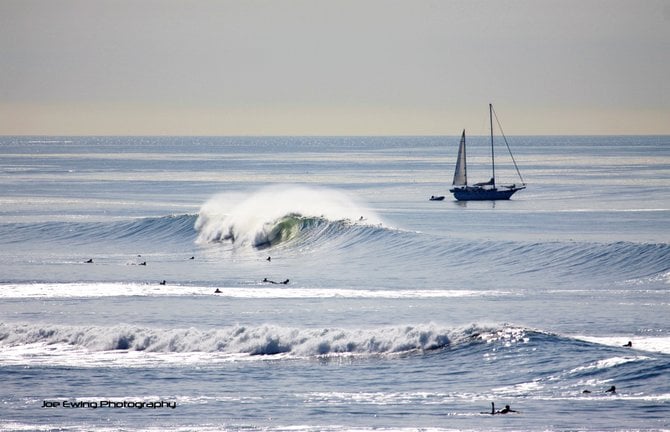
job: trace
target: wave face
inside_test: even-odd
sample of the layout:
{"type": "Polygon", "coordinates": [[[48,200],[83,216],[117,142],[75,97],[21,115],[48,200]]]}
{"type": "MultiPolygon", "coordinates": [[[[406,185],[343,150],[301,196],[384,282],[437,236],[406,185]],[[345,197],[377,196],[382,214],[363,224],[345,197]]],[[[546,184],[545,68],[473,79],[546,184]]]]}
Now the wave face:
{"type": "MultiPolygon", "coordinates": [[[[554,241],[540,242],[464,239],[441,234],[406,231],[386,227],[374,213],[345,201],[345,196],[326,192],[288,190],[289,195],[306,199],[319,194],[322,201],[303,206],[295,204],[263,213],[259,209],[266,205],[265,196],[274,195],[272,188],[233,204],[228,215],[214,210],[223,208],[219,197],[204,206],[199,215],[182,215],[101,222],[57,222],[0,224],[0,243],[14,249],[33,248],[30,257],[6,257],[6,266],[0,265],[0,278],[5,282],[55,282],[33,278],[30,262],[41,262],[58,266],[59,276],[57,282],[88,280],[96,267],[66,268],[94,256],[97,262],[124,266],[145,259],[178,261],[180,267],[162,268],[149,277],[161,280],[169,278],[175,285],[211,284],[232,279],[239,280],[259,271],[253,264],[257,253],[224,269],[217,267],[198,267],[240,257],[235,251],[273,249],[272,255],[281,255],[287,267],[285,276],[261,275],[294,280],[293,275],[300,275],[307,288],[317,278],[336,288],[357,286],[362,276],[368,280],[387,281],[386,287],[403,290],[408,288],[407,280],[420,281],[429,289],[490,289],[521,287],[548,288],[554,286],[577,283],[577,287],[604,281],[618,285],[638,285],[667,287],[670,271],[670,245],[623,242],[603,243],[554,241]],[[484,261],[497,277],[491,281],[480,272],[484,261]],[[305,266],[309,262],[328,263],[332,272],[320,272],[318,266],[305,266]],[[329,214],[322,199],[332,204],[331,194],[341,200],[329,214]],[[196,254],[199,260],[180,263],[196,254]],[[459,286],[457,280],[478,282],[459,286]],[[38,253],[33,245],[37,243],[44,249],[38,253]],[[443,272],[450,276],[442,284],[443,272]],[[539,275],[544,283],[537,287],[539,275]],[[146,258],[136,258],[139,252],[146,258]],[[20,277],[17,268],[23,269],[20,277]]],[[[131,273],[119,270],[113,273],[114,281],[126,280],[133,281],[131,273]]]]}
{"type": "MultiPolygon", "coordinates": [[[[670,245],[623,242],[606,243],[557,241],[539,242],[464,239],[445,235],[400,230],[386,227],[374,213],[353,205],[338,204],[328,217],[323,203],[311,203],[299,214],[300,205],[289,205],[264,213],[258,209],[265,206],[265,196],[274,194],[271,189],[253,195],[232,208],[232,212],[227,214],[216,212],[223,205],[218,197],[204,205],[199,215],[182,215],[101,222],[57,222],[0,224],[0,243],[12,248],[32,247],[37,241],[42,245],[57,245],[44,248],[45,262],[67,263],[81,261],[81,256],[125,264],[139,253],[157,255],[171,253],[180,260],[200,252],[200,264],[229,258],[230,248],[217,248],[218,244],[231,244],[233,251],[241,249],[261,250],[272,248],[284,257],[294,260],[291,273],[302,273],[312,278],[300,257],[310,254],[316,262],[329,262],[333,269],[347,267],[331,274],[339,281],[343,272],[350,272],[352,276],[366,272],[370,278],[396,277],[397,281],[407,277],[420,281],[448,270],[452,280],[486,280],[480,276],[483,261],[501,277],[505,276],[509,287],[515,284],[536,283],[539,274],[545,282],[594,281],[604,280],[619,284],[667,286],[670,269],[670,245]],[[52,261],[50,249],[63,256],[62,260],[52,261]]],[[[316,195],[327,197],[333,195],[344,201],[343,195],[290,189],[289,195],[307,199],[316,195]]],[[[5,282],[15,280],[15,265],[22,265],[37,257],[21,261],[9,261],[4,278],[5,282]]],[[[209,267],[205,273],[199,272],[194,279],[208,283],[221,277],[209,267]]],[[[238,270],[241,275],[250,271],[248,267],[226,268],[226,276],[238,270]]],[[[180,273],[195,270],[195,262],[180,273]]],[[[178,274],[169,275],[179,285],[178,274]]],[[[442,288],[428,281],[428,288],[442,288]]],[[[70,280],[64,276],[59,282],[70,280]]],[[[38,281],[27,277],[25,281],[38,281]]]]}
{"type": "Polygon", "coordinates": [[[127,220],[116,220],[101,222],[73,222],[55,221],[36,223],[14,223],[2,225],[0,232],[0,242],[8,244],[30,243],[36,241],[66,243],[70,245],[100,244],[107,241],[128,242],[176,242],[191,241],[194,234],[193,226],[196,219],[195,215],[183,214],[158,217],[139,218],[127,220]]]}
{"type": "Polygon", "coordinates": [[[295,186],[270,186],[241,199],[219,196],[213,198],[203,205],[195,224],[199,243],[229,241],[237,245],[249,245],[256,248],[265,248],[293,241],[308,232],[312,235],[316,232],[330,233],[352,224],[379,225],[383,222],[373,211],[365,208],[343,192],[330,189],[295,186]]]}

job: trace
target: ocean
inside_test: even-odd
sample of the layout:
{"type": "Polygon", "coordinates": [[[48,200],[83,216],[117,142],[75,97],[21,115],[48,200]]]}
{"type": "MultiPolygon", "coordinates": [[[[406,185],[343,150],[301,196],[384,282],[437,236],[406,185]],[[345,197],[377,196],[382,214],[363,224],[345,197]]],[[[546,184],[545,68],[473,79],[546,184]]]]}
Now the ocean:
{"type": "MultiPolygon", "coordinates": [[[[458,203],[449,194],[459,137],[3,137],[0,142],[0,431],[220,431],[539,431],[670,431],[670,136],[557,136],[509,137],[510,144],[527,187],[507,201],[458,203]],[[508,404],[514,412],[491,416],[491,402],[497,411],[508,404]],[[446,195],[444,201],[429,201],[430,195],[446,195]]],[[[482,182],[490,178],[487,136],[468,137],[469,179],[482,182]]],[[[495,166],[501,182],[521,182],[501,149],[495,166]]]]}

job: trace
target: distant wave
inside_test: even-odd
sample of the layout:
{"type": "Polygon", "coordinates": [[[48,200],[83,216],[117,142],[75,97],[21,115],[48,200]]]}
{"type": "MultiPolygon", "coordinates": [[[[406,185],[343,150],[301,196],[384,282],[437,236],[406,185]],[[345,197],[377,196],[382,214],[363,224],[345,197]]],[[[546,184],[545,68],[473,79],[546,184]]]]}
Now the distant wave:
{"type": "Polygon", "coordinates": [[[382,224],[381,220],[374,212],[365,208],[343,192],[332,189],[282,185],[264,188],[249,195],[232,197],[220,196],[214,197],[202,206],[195,226],[198,233],[198,242],[203,243],[226,241],[242,246],[249,245],[256,248],[265,248],[282,244],[298,239],[305,235],[310,235],[313,239],[323,233],[323,238],[356,225],[375,226],[382,224]]]}
{"type": "Polygon", "coordinates": [[[670,245],[626,242],[605,243],[587,242],[538,242],[474,240],[408,231],[388,227],[376,214],[340,191],[294,186],[272,186],[244,196],[229,197],[225,196],[214,197],[202,206],[195,224],[198,244],[229,242],[236,246],[250,246],[256,248],[281,247],[312,252],[317,248],[327,254],[346,255],[348,262],[368,262],[371,252],[378,258],[386,258],[407,262],[420,262],[426,266],[444,267],[445,261],[460,268],[480,271],[482,260],[498,266],[501,272],[512,274],[529,274],[549,271],[559,276],[615,276],[620,280],[650,277],[670,271],[670,245]]]}
{"type": "Polygon", "coordinates": [[[32,223],[13,223],[0,225],[0,242],[8,244],[36,241],[45,242],[67,242],[71,244],[93,244],[103,241],[125,241],[129,240],[150,241],[192,241],[195,235],[193,226],[196,219],[196,215],[183,214],[158,217],[141,218],[126,220],[115,220],[104,222],[81,222],[63,221],[32,223]]]}
{"type": "Polygon", "coordinates": [[[564,276],[571,275],[595,276],[599,275],[637,278],[654,276],[670,270],[670,244],[644,244],[625,242],[603,243],[549,242],[547,243],[502,243],[494,247],[499,250],[505,250],[504,254],[496,253],[494,259],[500,262],[518,262],[524,264],[518,268],[519,273],[556,272],[564,276]]]}
{"type": "Polygon", "coordinates": [[[247,195],[223,196],[214,197],[203,205],[197,215],[187,214],[131,219],[90,222],[68,221],[0,224],[0,245],[55,243],[60,246],[95,245],[110,245],[115,250],[145,251],[149,244],[162,251],[168,245],[177,251],[191,249],[195,242],[201,246],[216,248],[219,243],[233,244],[232,248],[282,248],[285,255],[314,254],[316,259],[327,257],[341,258],[350,265],[365,265],[377,261],[409,270],[415,276],[422,276],[421,269],[455,269],[465,277],[480,273],[483,260],[499,274],[528,277],[554,277],[558,280],[602,279],[617,283],[652,285],[667,284],[670,271],[670,245],[662,243],[615,242],[611,243],[556,241],[533,242],[467,239],[432,233],[413,232],[388,227],[375,213],[342,192],[330,189],[292,186],[272,186],[247,195]]]}
{"type": "Polygon", "coordinates": [[[374,253],[374,259],[397,263],[414,271],[410,263],[422,262],[421,268],[457,268],[459,272],[479,273],[482,260],[495,267],[497,273],[533,277],[540,273],[545,277],[585,279],[603,278],[620,284],[633,285],[668,285],[670,270],[670,244],[619,242],[609,243],[552,241],[548,242],[499,241],[464,239],[388,228],[373,215],[359,208],[349,209],[350,215],[364,213],[356,219],[332,219],[325,216],[307,216],[298,213],[274,214],[247,219],[244,212],[227,215],[218,215],[205,209],[198,216],[189,214],[99,222],[57,222],[0,224],[0,245],[12,245],[24,243],[55,244],[65,246],[119,244],[122,250],[146,250],[147,244],[155,244],[160,249],[168,245],[183,250],[192,248],[195,241],[202,246],[211,246],[221,242],[232,243],[234,247],[271,248],[283,248],[286,254],[321,254],[333,257],[345,257],[348,263],[368,263],[374,253]]]}

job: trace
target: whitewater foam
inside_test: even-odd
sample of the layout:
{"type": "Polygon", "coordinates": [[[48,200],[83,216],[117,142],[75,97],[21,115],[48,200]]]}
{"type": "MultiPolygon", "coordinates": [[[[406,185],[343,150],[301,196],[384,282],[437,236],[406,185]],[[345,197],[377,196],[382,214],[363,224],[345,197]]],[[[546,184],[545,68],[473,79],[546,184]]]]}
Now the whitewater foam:
{"type": "Polygon", "coordinates": [[[228,240],[238,245],[250,245],[256,247],[263,247],[277,244],[296,237],[301,229],[297,224],[286,224],[286,218],[318,218],[330,221],[343,221],[373,225],[382,224],[382,220],[371,210],[366,208],[346,193],[333,189],[286,185],[276,185],[267,187],[246,196],[234,195],[219,195],[212,198],[201,207],[195,227],[198,232],[197,243],[205,243],[228,240]]]}
{"type": "Polygon", "coordinates": [[[463,328],[447,328],[432,324],[396,326],[365,329],[325,328],[294,328],[271,325],[247,326],[240,325],[211,330],[146,328],[124,325],[110,327],[25,324],[0,324],[0,345],[4,353],[0,364],[76,364],[82,368],[102,365],[119,366],[166,364],[209,364],[233,361],[251,357],[298,358],[329,356],[356,356],[387,355],[438,350],[474,340],[480,341],[491,330],[474,326],[463,328]]]}
{"type": "Polygon", "coordinates": [[[635,352],[637,351],[652,352],[670,354],[670,336],[665,336],[651,337],[645,336],[641,337],[637,336],[584,336],[580,335],[573,338],[602,345],[617,347],[622,347],[630,341],[632,345],[631,349],[635,352]]]}
{"type": "Polygon", "coordinates": [[[513,295],[513,292],[507,290],[411,289],[399,290],[377,289],[317,288],[280,286],[282,287],[269,286],[260,282],[252,287],[243,287],[199,286],[150,283],[39,283],[17,284],[0,284],[0,298],[87,298],[141,296],[145,297],[168,296],[210,296],[218,289],[217,297],[224,297],[246,299],[303,299],[326,298],[344,298],[410,299],[431,298],[497,297],[513,295]]]}

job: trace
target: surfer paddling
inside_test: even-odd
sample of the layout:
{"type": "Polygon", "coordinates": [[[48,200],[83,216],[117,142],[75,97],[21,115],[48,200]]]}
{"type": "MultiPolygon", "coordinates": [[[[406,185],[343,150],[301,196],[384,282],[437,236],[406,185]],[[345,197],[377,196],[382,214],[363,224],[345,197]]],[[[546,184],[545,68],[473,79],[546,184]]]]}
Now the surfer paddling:
{"type": "Polygon", "coordinates": [[[289,279],[287,279],[283,281],[279,282],[267,279],[268,278],[264,278],[262,282],[266,283],[277,284],[282,284],[286,285],[289,283],[289,279]]]}
{"type": "MultiPolygon", "coordinates": [[[[608,389],[603,392],[605,393],[616,394],[616,387],[613,385],[608,389]]],[[[586,389],[582,391],[582,394],[590,394],[593,392],[590,390],[586,389]]]]}
{"type": "Polygon", "coordinates": [[[492,415],[501,414],[515,413],[519,413],[520,412],[512,409],[511,409],[510,405],[505,405],[505,408],[497,411],[496,412],[494,402],[491,402],[491,412],[489,413],[483,412],[480,414],[488,414],[492,415]]]}

